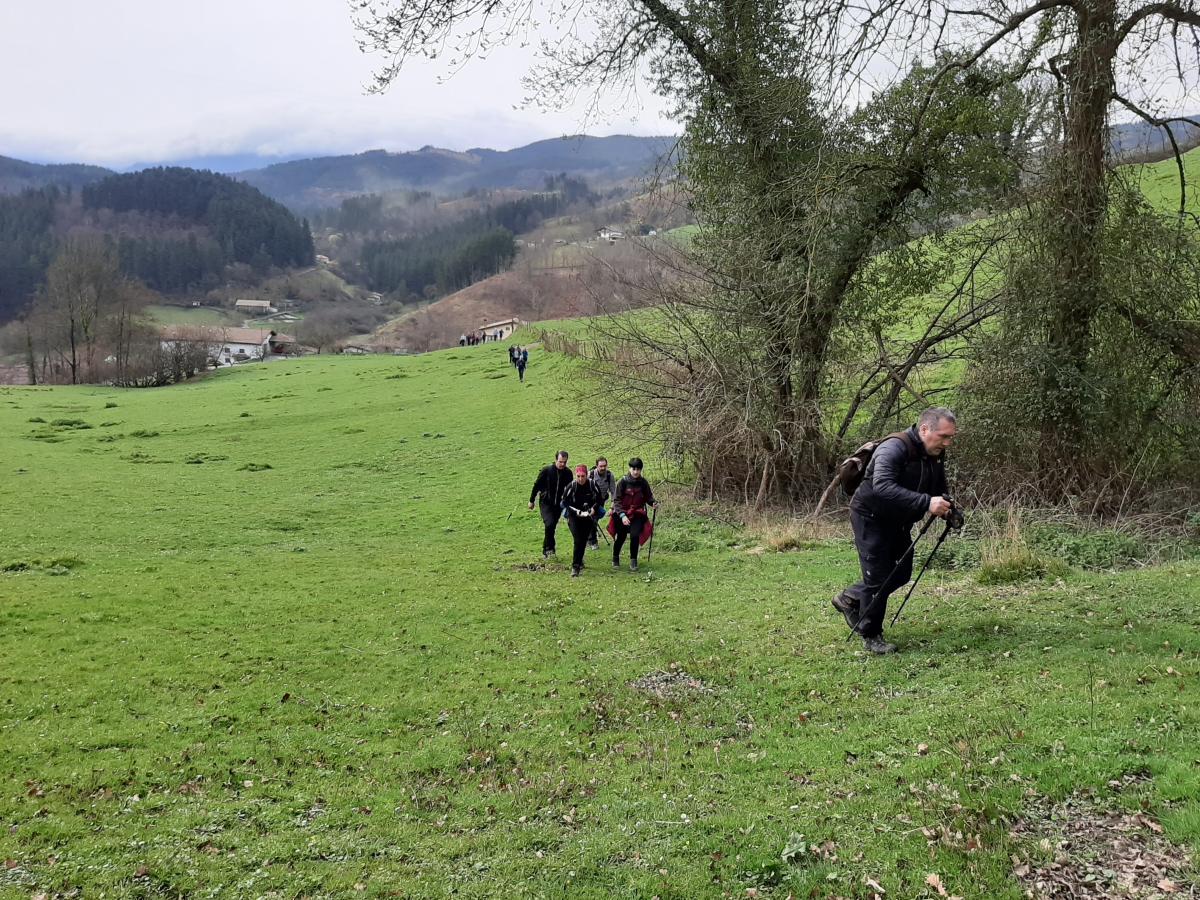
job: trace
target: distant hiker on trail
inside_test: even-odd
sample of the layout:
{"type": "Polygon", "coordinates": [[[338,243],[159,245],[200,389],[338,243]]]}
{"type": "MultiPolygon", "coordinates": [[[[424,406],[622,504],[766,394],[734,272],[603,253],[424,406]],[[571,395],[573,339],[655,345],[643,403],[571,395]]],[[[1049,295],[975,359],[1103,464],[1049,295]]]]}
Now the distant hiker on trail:
{"type": "Polygon", "coordinates": [[[567,517],[568,526],[573,538],[572,577],[578,577],[584,565],[584,553],[587,542],[594,539],[596,520],[604,514],[601,497],[596,487],[589,479],[586,465],[581,464],[575,467],[575,479],[567,488],[563,495],[562,508],[567,517]]]}
{"type": "Polygon", "coordinates": [[[541,469],[534,483],[529,500],[529,509],[533,510],[536,499],[538,501],[540,512],[545,528],[543,544],[543,558],[548,558],[556,552],[555,530],[562,512],[561,505],[564,493],[572,481],[572,473],[567,469],[568,451],[560,450],[556,455],[554,463],[541,469]]]}
{"type": "MultiPolygon", "coordinates": [[[[600,500],[601,504],[607,503],[608,499],[615,495],[615,479],[612,472],[608,468],[608,460],[604,457],[599,457],[589,475],[590,480],[600,494],[600,500]]],[[[593,525],[593,529],[588,542],[589,549],[598,549],[598,520],[593,525]]]]}
{"type": "Polygon", "coordinates": [[[851,629],[863,637],[865,650],[877,654],[895,653],[897,647],[883,640],[882,631],[888,596],[909,581],[913,571],[911,528],[926,514],[944,519],[954,507],[948,498],[943,458],[957,432],[955,416],[948,408],[924,409],[917,424],[880,442],[873,452],[850,504],[851,523],[862,574],[861,580],[833,597],[833,607],[844,616],[851,629]]]}
{"type": "Polygon", "coordinates": [[[516,367],[517,363],[517,351],[515,346],[511,345],[508,349],[508,354],[510,362],[510,365],[516,367]]]}
{"type": "Polygon", "coordinates": [[[460,335],[459,342],[459,347],[466,346],[467,342],[467,337],[465,333],[460,335]]]}
{"type": "Polygon", "coordinates": [[[523,383],[524,375],[528,362],[528,350],[520,347],[518,355],[517,363],[516,363],[520,381],[523,383]]]}
{"type": "Polygon", "coordinates": [[[629,473],[618,480],[613,497],[613,513],[609,521],[609,533],[614,536],[613,551],[613,568],[620,568],[620,553],[627,537],[631,535],[630,550],[630,570],[635,573],[638,569],[637,557],[640,545],[650,538],[651,531],[650,522],[646,513],[646,506],[654,507],[656,503],[650,484],[642,477],[643,461],[635,456],[629,462],[629,473]]]}

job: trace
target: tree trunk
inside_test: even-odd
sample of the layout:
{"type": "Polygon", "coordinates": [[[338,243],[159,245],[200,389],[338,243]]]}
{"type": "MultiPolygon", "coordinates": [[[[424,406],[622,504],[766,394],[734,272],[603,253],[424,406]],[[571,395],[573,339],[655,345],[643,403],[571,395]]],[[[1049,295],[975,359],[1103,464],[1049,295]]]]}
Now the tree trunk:
{"type": "Polygon", "coordinates": [[[27,320],[25,323],[25,345],[27,360],[29,383],[36,386],[38,383],[33,341],[31,328],[27,320]]]}
{"type": "Polygon", "coordinates": [[[1116,6],[1114,0],[1085,0],[1078,9],[1078,37],[1064,74],[1066,93],[1064,135],[1060,166],[1052,188],[1050,218],[1056,226],[1047,230],[1054,286],[1048,296],[1047,368],[1043,380],[1039,460],[1044,486],[1055,494],[1069,487],[1071,458],[1080,452],[1085,431],[1087,367],[1092,347],[1092,328],[1101,300],[1101,245],[1108,207],[1106,152],[1107,110],[1114,91],[1112,71],[1116,48],[1116,6]]]}

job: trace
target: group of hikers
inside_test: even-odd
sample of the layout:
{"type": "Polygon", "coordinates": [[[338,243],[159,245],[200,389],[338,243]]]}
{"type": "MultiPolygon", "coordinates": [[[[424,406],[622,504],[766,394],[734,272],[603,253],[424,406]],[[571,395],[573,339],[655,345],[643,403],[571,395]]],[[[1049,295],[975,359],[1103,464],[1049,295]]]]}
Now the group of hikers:
{"type": "Polygon", "coordinates": [[[510,345],[508,349],[510,364],[516,368],[521,382],[523,382],[529,356],[527,348],[519,346],[514,346],[510,345]]]}
{"type": "Polygon", "coordinates": [[[502,339],[502,330],[496,330],[492,332],[480,331],[461,334],[458,342],[460,346],[475,346],[489,341],[498,342],[502,339]]]}
{"type": "Polygon", "coordinates": [[[553,463],[541,469],[533,485],[529,500],[530,511],[537,503],[544,524],[543,559],[556,554],[555,532],[560,518],[565,517],[573,539],[571,577],[578,577],[584,567],[585,548],[598,549],[600,522],[609,511],[605,506],[611,499],[611,514],[605,531],[612,536],[612,567],[619,570],[621,552],[628,538],[629,544],[630,571],[637,572],[639,548],[652,537],[653,521],[647,514],[647,508],[656,508],[656,502],[650,485],[642,475],[643,463],[637,456],[629,460],[627,474],[615,480],[605,457],[598,457],[592,470],[580,463],[572,470],[568,468],[569,452],[560,449],[553,463]]]}
{"type": "MultiPolygon", "coordinates": [[[[909,581],[913,571],[913,526],[927,514],[930,518],[916,540],[935,519],[945,520],[945,532],[962,526],[962,514],[948,494],[944,458],[957,433],[956,417],[948,408],[936,407],[924,410],[914,426],[866,445],[842,467],[858,459],[860,480],[853,489],[849,516],[861,570],[861,580],[839,592],[831,603],[853,632],[863,639],[865,649],[872,654],[892,654],[897,648],[883,639],[883,626],[889,596],[909,581]]],[[[529,510],[538,502],[544,526],[543,558],[555,554],[555,530],[564,515],[574,542],[571,575],[577,578],[583,568],[585,547],[596,549],[600,520],[607,514],[606,505],[611,499],[611,514],[606,531],[613,536],[612,566],[619,569],[622,547],[630,538],[630,570],[637,572],[639,547],[652,535],[653,523],[646,510],[657,506],[650,484],[644,479],[642,459],[630,458],[628,474],[616,481],[603,456],[590,471],[584,464],[568,469],[568,452],[562,449],[538,474],[529,498],[529,510]]]]}

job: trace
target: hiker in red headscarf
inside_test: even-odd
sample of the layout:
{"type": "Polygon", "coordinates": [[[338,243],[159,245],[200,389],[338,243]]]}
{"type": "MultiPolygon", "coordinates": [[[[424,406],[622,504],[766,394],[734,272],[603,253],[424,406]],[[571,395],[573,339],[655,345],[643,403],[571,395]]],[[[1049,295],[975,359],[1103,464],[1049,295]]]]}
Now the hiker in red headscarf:
{"type": "Polygon", "coordinates": [[[562,501],[562,507],[567,519],[568,527],[573,537],[572,577],[578,577],[584,565],[584,554],[587,543],[593,533],[594,522],[604,514],[601,495],[589,478],[589,472],[586,465],[581,464],[576,466],[574,471],[575,479],[566,489],[562,501]]]}
{"type": "Polygon", "coordinates": [[[620,568],[620,553],[627,536],[633,536],[630,545],[630,570],[636,572],[638,568],[638,552],[640,545],[650,538],[651,525],[646,513],[646,508],[655,506],[656,502],[650,485],[642,476],[643,461],[635,456],[629,462],[629,472],[617,482],[613,499],[613,514],[609,524],[609,533],[614,536],[613,553],[613,568],[620,568]]]}

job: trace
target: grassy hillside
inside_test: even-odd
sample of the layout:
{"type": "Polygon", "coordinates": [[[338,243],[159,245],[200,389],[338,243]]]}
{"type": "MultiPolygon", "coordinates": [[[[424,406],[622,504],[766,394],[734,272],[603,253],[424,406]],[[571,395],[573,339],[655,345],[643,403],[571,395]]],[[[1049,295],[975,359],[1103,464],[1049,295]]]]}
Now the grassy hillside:
{"type": "MultiPolygon", "coordinates": [[[[1130,166],[1125,169],[1140,185],[1153,205],[1165,211],[1175,211],[1179,209],[1180,193],[1179,166],[1174,158],[1153,164],[1140,166],[1130,166]]],[[[1187,209],[1194,214],[1200,212],[1200,197],[1196,196],[1200,188],[1200,147],[1184,154],[1182,158],[1187,192],[1187,209]]]]}
{"type": "Polygon", "coordinates": [[[85,896],[541,896],[545,897],[870,896],[869,877],[894,897],[934,896],[930,873],[957,897],[1021,897],[1012,858],[1038,867],[1052,856],[1054,833],[1009,834],[1014,817],[1076,791],[1141,815],[1175,841],[1200,841],[1200,772],[1195,761],[1200,714],[1192,685],[1200,671],[1200,563],[985,589],[968,576],[933,572],[894,635],[906,652],[888,659],[863,658],[827,600],[857,569],[845,539],[801,541],[790,553],[764,552],[751,537],[686,513],[666,486],[652,558],[638,575],[610,569],[602,548],[578,581],[567,578],[564,533],[557,562],[541,564],[539,519],[524,506],[535,472],[561,446],[583,461],[630,451],[602,437],[604,398],[582,396],[576,370],[536,351],[522,387],[498,348],[485,346],[412,358],[305,359],[231,370],[165,390],[0,388],[0,822],[0,898],[77,890],[85,896]],[[634,686],[650,674],[682,692],[663,700],[634,686]]]}
{"type": "Polygon", "coordinates": [[[212,307],[201,307],[197,308],[168,305],[152,305],[147,307],[146,314],[155,324],[168,325],[224,326],[241,326],[246,316],[227,309],[212,307]]]}

